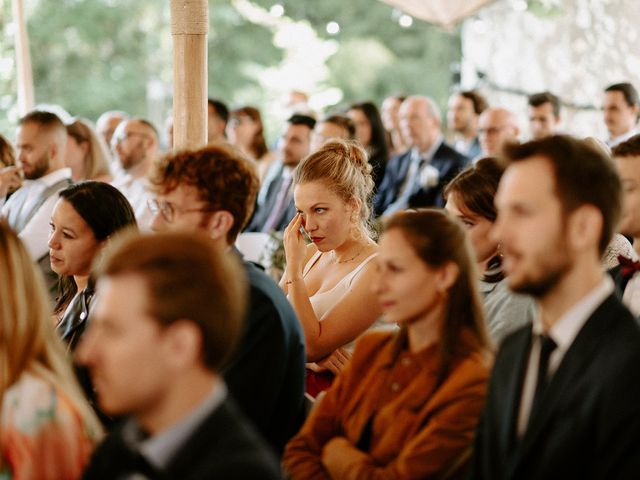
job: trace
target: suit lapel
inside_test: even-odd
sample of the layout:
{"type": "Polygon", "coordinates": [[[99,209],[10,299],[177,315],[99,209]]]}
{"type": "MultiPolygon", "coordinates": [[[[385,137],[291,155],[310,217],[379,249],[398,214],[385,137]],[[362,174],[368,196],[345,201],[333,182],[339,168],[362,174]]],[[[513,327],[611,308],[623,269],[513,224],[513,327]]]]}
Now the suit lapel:
{"type": "Polygon", "coordinates": [[[505,415],[507,415],[507,421],[502,423],[500,434],[500,438],[502,443],[502,451],[508,452],[512,449],[516,441],[516,433],[520,402],[522,389],[530,351],[532,335],[531,328],[529,327],[523,329],[517,339],[511,347],[515,352],[507,360],[509,364],[504,366],[508,369],[506,379],[504,390],[504,395],[505,415]]]}
{"type": "Polygon", "coordinates": [[[411,155],[412,151],[411,149],[405,153],[402,157],[399,157],[398,168],[398,173],[396,179],[396,194],[403,184],[406,178],[411,161],[411,155]]]}
{"type": "Polygon", "coordinates": [[[547,425],[556,414],[558,402],[573,394],[572,385],[576,384],[576,378],[584,376],[594,359],[602,337],[605,333],[607,326],[619,304],[614,295],[610,295],[596,310],[589,318],[578,334],[566,353],[557,370],[551,379],[540,401],[540,407],[533,413],[526,432],[521,440],[519,451],[519,457],[524,456],[535,443],[539,436],[543,434],[547,425]]]}

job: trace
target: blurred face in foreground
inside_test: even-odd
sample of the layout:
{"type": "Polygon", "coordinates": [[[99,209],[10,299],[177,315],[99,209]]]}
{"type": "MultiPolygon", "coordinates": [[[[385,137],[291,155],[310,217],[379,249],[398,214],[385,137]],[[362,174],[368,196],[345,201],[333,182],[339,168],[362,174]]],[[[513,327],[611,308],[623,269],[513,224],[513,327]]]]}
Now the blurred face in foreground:
{"type": "Polygon", "coordinates": [[[533,156],[526,160],[512,164],[503,175],[495,200],[498,216],[493,232],[496,240],[501,242],[504,257],[503,266],[512,290],[541,297],[555,287],[573,265],[572,253],[569,249],[566,237],[566,221],[560,201],[555,191],[555,174],[549,162],[542,156],[533,156]]]}
{"type": "Polygon", "coordinates": [[[392,323],[408,324],[426,317],[429,312],[441,306],[446,300],[446,296],[439,294],[440,287],[442,280],[443,269],[430,267],[418,256],[400,228],[394,228],[384,233],[379,243],[379,251],[377,259],[378,271],[373,287],[384,315],[385,321],[392,323]]]}
{"type": "Polygon", "coordinates": [[[107,413],[113,415],[131,414],[144,424],[153,418],[157,418],[163,410],[170,395],[173,375],[177,374],[174,363],[174,325],[162,329],[158,322],[147,313],[148,293],[146,281],[141,275],[133,273],[119,276],[102,278],[98,281],[96,300],[92,309],[90,325],[77,350],[77,361],[89,368],[101,408],[107,413]]]}
{"type": "Polygon", "coordinates": [[[616,157],[615,160],[616,167],[622,183],[623,191],[623,207],[619,231],[634,238],[640,238],[640,156],[626,156],[624,157],[616,157]]]}

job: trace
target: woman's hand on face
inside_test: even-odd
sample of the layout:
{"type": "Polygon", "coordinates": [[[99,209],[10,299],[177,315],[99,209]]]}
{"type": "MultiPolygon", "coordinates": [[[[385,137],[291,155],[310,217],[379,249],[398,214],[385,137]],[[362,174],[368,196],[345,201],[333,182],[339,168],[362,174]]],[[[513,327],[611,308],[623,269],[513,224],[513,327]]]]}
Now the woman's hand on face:
{"type": "Polygon", "coordinates": [[[14,190],[20,187],[22,180],[20,174],[20,169],[14,166],[11,166],[0,169],[0,197],[6,196],[9,191],[14,190]]]}
{"type": "Polygon", "coordinates": [[[283,239],[286,261],[286,272],[288,280],[292,281],[302,277],[302,272],[304,265],[304,261],[306,257],[306,243],[300,231],[302,224],[302,214],[296,214],[284,231],[283,239]]]}

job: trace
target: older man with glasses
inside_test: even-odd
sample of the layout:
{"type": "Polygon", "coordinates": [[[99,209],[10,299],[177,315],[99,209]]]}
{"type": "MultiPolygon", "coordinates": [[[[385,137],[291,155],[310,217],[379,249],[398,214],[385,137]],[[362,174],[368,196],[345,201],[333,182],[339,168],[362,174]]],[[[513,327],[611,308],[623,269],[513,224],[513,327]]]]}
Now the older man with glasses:
{"type": "Polygon", "coordinates": [[[113,185],[121,191],[130,202],[134,210],[138,224],[142,230],[149,230],[152,216],[147,206],[149,197],[146,176],[154,160],[158,157],[159,149],[159,136],[156,128],[147,120],[137,118],[121,122],[117,127],[111,140],[111,146],[117,157],[124,174],[114,180],[113,185]]]}

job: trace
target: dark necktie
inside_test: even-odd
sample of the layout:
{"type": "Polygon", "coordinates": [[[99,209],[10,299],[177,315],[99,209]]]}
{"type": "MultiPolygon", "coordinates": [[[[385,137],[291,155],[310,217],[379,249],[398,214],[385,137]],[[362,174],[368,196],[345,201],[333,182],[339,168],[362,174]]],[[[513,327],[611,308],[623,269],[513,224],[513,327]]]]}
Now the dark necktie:
{"type": "Polygon", "coordinates": [[[537,380],[531,411],[529,418],[531,418],[538,407],[545,390],[548,383],[548,372],[549,360],[552,353],[557,347],[557,345],[550,336],[543,335],[539,335],[540,343],[540,353],[537,380]]]}
{"type": "Polygon", "coordinates": [[[640,262],[635,261],[624,256],[620,254],[617,258],[620,264],[622,277],[626,280],[628,280],[638,271],[640,271],[640,262]]]}

